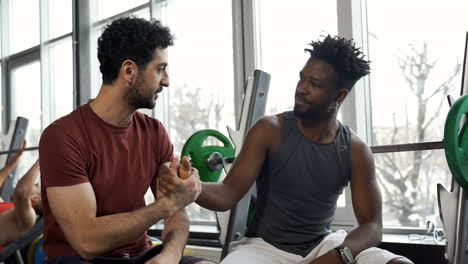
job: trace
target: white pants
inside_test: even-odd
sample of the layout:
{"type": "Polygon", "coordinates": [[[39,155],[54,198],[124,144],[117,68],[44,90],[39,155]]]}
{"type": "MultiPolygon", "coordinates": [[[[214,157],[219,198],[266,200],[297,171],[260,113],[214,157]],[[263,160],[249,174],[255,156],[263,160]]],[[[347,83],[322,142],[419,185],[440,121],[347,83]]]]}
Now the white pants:
{"type": "MultiPolygon", "coordinates": [[[[231,243],[229,247],[229,253],[220,264],[256,263],[261,264],[281,263],[282,264],[306,264],[342,244],[347,234],[344,230],[339,230],[325,237],[305,258],[300,255],[293,254],[279,249],[266,242],[260,238],[244,238],[237,242],[231,243]]],[[[385,250],[374,247],[365,250],[355,257],[356,264],[384,264],[394,259],[403,257],[385,250]]]]}

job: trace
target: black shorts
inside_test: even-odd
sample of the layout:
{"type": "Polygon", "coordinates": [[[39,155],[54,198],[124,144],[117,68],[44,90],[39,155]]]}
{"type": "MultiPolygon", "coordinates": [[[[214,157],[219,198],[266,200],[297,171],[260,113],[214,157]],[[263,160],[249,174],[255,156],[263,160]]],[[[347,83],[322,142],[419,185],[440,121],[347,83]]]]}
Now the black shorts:
{"type": "MultiPolygon", "coordinates": [[[[57,257],[49,259],[44,263],[49,264],[143,264],[150,259],[160,253],[163,248],[163,245],[159,245],[147,250],[140,255],[133,257],[123,257],[119,258],[111,257],[101,257],[99,256],[89,260],[84,259],[78,256],[69,256],[57,257]]],[[[207,259],[190,256],[183,256],[179,263],[180,264],[192,264],[201,261],[207,261],[207,259]]]]}

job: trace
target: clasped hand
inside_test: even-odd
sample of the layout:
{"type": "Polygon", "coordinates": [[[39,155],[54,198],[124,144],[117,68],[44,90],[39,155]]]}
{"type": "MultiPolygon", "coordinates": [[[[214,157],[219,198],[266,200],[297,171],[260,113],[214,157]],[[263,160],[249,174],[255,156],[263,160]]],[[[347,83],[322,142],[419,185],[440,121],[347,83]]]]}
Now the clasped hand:
{"type": "Polygon", "coordinates": [[[189,160],[184,156],[182,160],[182,164],[179,164],[179,158],[175,157],[172,162],[163,164],[160,169],[158,175],[158,192],[169,199],[174,202],[177,208],[182,208],[195,201],[201,192],[201,183],[199,178],[198,169],[192,168],[189,160]]]}

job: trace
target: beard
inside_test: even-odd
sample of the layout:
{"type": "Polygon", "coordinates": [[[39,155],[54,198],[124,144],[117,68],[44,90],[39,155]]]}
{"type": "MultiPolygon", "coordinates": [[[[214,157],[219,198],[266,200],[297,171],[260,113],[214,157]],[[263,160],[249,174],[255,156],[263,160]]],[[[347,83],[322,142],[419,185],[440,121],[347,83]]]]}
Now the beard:
{"type": "Polygon", "coordinates": [[[330,120],[336,110],[336,107],[333,107],[335,100],[331,99],[321,103],[316,103],[308,101],[300,95],[295,96],[306,104],[302,105],[294,104],[294,113],[296,117],[307,120],[317,122],[328,120],[330,120]]]}
{"type": "Polygon", "coordinates": [[[126,94],[127,99],[129,106],[136,110],[143,108],[152,109],[155,107],[154,92],[152,91],[154,90],[147,88],[144,80],[139,74],[134,84],[129,87],[126,94]]]}

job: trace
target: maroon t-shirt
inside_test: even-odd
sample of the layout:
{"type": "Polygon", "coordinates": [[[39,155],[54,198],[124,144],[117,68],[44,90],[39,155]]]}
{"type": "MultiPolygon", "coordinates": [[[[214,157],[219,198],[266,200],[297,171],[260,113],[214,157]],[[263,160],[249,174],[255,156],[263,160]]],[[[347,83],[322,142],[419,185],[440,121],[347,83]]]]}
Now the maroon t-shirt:
{"type": "MultiPolygon", "coordinates": [[[[96,197],[97,209],[96,217],[133,211],[145,206],[144,195],[157,175],[158,169],[163,163],[171,160],[173,156],[173,147],[168,137],[167,132],[160,122],[139,112],[134,113],[129,125],[125,127],[120,127],[109,124],[95,114],[88,103],[79,107],[70,114],[59,119],[46,128],[41,137],[39,146],[41,178],[41,188],[44,216],[44,224],[43,245],[48,257],[79,255],[66,240],[63,232],[52,214],[45,190],[49,187],[68,186],[89,182],[92,186],[96,197]]],[[[137,255],[151,246],[149,239],[145,231],[140,237],[103,255],[120,256],[125,252],[132,256],[137,255]]]]}

